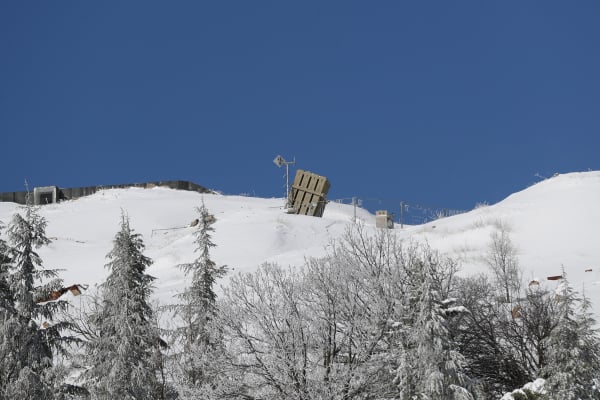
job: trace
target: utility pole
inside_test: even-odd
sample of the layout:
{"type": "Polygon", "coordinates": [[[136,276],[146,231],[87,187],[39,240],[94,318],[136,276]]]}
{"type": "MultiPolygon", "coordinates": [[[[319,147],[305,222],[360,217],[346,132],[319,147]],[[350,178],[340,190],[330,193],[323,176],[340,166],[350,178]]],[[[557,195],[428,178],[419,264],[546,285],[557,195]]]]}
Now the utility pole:
{"type": "Polygon", "coordinates": [[[403,221],[404,205],[404,201],[401,201],[400,204],[400,219],[401,229],[403,229],[403,221]]]}
{"type": "Polygon", "coordinates": [[[278,167],[285,165],[286,169],[286,197],[285,204],[287,208],[289,205],[289,165],[291,164],[295,164],[295,156],[293,161],[286,161],[282,156],[278,155],[273,161],[278,167]]]}

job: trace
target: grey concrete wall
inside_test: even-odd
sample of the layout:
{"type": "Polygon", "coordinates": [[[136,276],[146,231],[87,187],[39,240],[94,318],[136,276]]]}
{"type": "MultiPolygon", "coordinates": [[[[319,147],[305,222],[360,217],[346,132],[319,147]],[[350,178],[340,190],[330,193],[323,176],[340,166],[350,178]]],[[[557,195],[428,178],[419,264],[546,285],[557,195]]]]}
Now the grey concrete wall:
{"type": "Polygon", "coordinates": [[[27,192],[6,192],[4,193],[0,193],[0,201],[5,202],[12,202],[20,204],[25,204],[26,200],[27,192]]]}

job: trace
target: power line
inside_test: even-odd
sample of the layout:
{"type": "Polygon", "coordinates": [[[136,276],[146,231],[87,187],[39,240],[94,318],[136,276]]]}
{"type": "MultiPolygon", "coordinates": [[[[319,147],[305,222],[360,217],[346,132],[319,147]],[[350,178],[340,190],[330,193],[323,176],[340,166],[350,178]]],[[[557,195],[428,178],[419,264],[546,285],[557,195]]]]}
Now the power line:
{"type": "Polygon", "coordinates": [[[412,223],[422,224],[437,219],[447,217],[464,213],[470,211],[446,207],[428,205],[416,202],[396,199],[374,198],[365,198],[361,199],[355,196],[353,197],[338,198],[331,201],[343,204],[350,203],[356,210],[356,206],[360,207],[367,203],[376,202],[380,204],[399,204],[399,221],[402,228],[405,222],[405,218],[409,217],[412,223]]]}

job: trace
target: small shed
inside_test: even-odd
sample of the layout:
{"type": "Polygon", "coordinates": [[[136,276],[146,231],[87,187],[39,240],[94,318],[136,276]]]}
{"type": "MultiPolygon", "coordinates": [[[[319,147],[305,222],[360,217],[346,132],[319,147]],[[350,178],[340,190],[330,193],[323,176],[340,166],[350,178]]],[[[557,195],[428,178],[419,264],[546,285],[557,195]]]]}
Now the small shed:
{"type": "Polygon", "coordinates": [[[53,203],[57,203],[59,199],[59,188],[56,186],[47,186],[43,187],[34,187],[34,205],[43,205],[53,203]]]}
{"type": "Polygon", "coordinates": [[[389,229],[393,229],[394,225],[393,216],[389,214],[387,210],[380,210],[376,211],[376,227],[378,228],[389,229]]]}

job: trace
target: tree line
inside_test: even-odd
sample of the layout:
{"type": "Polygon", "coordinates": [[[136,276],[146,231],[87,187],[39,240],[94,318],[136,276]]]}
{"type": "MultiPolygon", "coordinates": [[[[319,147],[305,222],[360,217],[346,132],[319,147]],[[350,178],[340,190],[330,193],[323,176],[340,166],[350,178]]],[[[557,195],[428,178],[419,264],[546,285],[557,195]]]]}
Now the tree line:
{"type": "Polygon", "coordinates": [[[217,297],[216,283],[228,273],[228,267],[215,264],[210,255],[215,218],[202,203],[194,233],[195,260],[178,266],[185,274],[189,283],[171,305],[156,307],[151,302],[154,278],[146,272],[153,261],[144,255],[144,240],[130,225],[129,217],[123,214],[106,266],[110,274],[80,310],[73,310],[65,300],[44,301],[63,284],[55,270],[46,269],[36,250],[50,243],[45,234],[46,222],[35,207],[27,206],[13,216],[0,241],[0,400],[27,399],[235,399],[244,400],[295,399],[300,400],[327,399],[470,400],[497,399],[539,378],[546,380],[541,391],[523,389],[513,392],[511,399],[600,399],[600,342],[589,300],[570,286],[564,273],[558,289],[551,291],[539,285],[523,287],[521,270],[507,224],[498,223],[484,261],[489,270],[477,276],[460,277],[458,261],[443,256],[425,244],[398,240],[390,230],[371,231],[360,224],[353,225],[342,238],[329,244],[326,256],[306,259],[302,266],[286,267],[271,263],[260,265],[255,272],[231,274],[217,297]],[[174,320],[173,326],[165,326],[164,319],[174,320]]]}

